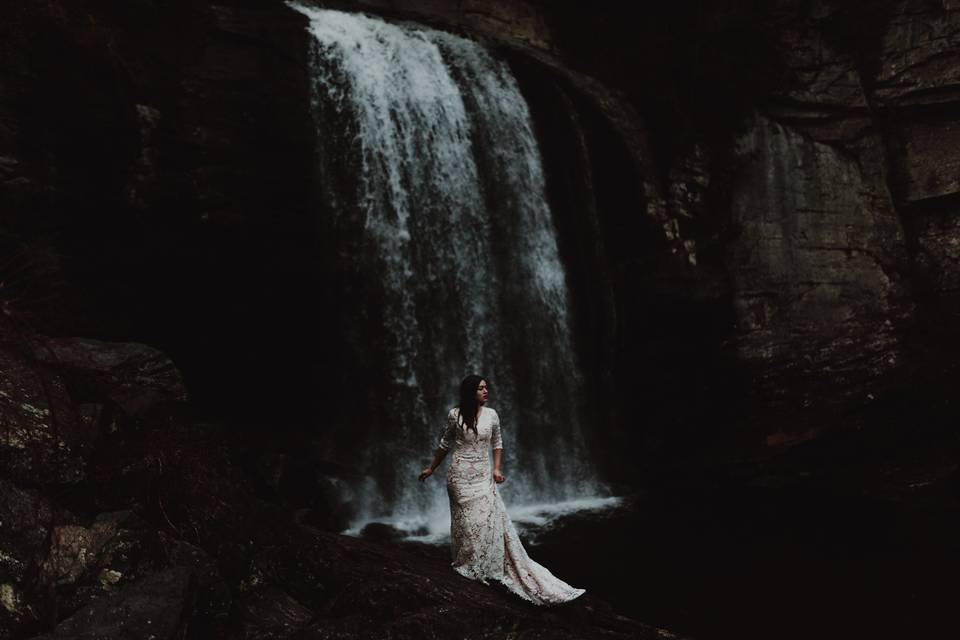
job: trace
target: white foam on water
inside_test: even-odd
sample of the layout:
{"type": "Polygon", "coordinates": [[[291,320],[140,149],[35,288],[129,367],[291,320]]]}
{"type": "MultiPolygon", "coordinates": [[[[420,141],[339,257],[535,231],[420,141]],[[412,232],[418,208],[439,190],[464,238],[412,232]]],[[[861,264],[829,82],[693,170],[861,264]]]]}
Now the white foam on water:
{"type": "MultiPolygon", "coordinates": [[[[508,513],[515,526],[527,536],[529,542],[536,542],[537,534],[550,528],[560,519],[576,514],[600,513],[614,508],[622,503],[622,498],[613,496],[593,496],[558,502],[524,505],[508,508],[508,513]]],[[[375,523],[384,524],[394,528],[402,539],[430,544],[448,544],[450,537],[450,517],[447,508],[429,513],[418,518],[370,520],[359,522],[343,533],[353,536],[360,536],[365,526],[375,523]]]]}

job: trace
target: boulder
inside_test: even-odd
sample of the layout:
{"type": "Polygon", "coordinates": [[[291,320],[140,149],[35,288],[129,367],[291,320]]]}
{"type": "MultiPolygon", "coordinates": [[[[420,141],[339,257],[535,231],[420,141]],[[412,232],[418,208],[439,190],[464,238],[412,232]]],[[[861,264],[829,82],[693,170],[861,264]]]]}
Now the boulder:
{"type": "Polygon", "coordinates": [[[159,536],[164,559],[171,566],[187,567],[192,573],[196,586],[196,593],[193,614],[190,624],[196,637],[220,638],[226,635],[226,629],[230,624],[232,606],[234,601],[232,592],[211,555],[202,549],[183,540],[179,540],[161,532],[159,536]]]}
{"type": "Polygon", "coordinates": [[[62,377],[47,367],[39,366],[25,355],[0,345],[0,466],[10,478],[25,484],[67,484],[77,482],[85,476],[85,456],[88,451],[89,434],[79,419],[62,377]]]}
{"type": "Polygon", "coordinates": [[[37,606],[44,598],[35,593],[33,582],[39,560],[43,557],[47,541],[54,524],[67,525],[77,522],[75,516],[57,506],[34,489],[22,488],[4,478],[0,478],[0,606],[0,637],[14,637],[18,631],[36,624],[38,612],[45,606],[37,606]]]}
{"type": "Polygon", "coordinates": [[[165,405],[186,402],[188,397],[181,374],[169,357],[157,349],[139,343],[113,343],[93,339],[75,338],[49,338],[38,341],[33,350],[38,361],[59,368],[79,396],[112,401],[128,416],[139,417],[165,405]]]}
{"type": "Polygon", "coordinates": [[[241,601],[241,608],[243,621],[248,637],[255,638],[287,638],[304,628],[314,617],[314,613],[274,585],[247,593],[241,601]]]}
{"type": "Polygon", "coordinates": [[[63,621],[50,632],[38,637],[38,640],[89,638],[109,638],[113,640],[142,640],[146,638],[157,640],[171,640],[183,638],[193,607],[193,584],[190,570],[182,567],[174,567],[146,577],[135,583],[90,604],[63,621]]]}

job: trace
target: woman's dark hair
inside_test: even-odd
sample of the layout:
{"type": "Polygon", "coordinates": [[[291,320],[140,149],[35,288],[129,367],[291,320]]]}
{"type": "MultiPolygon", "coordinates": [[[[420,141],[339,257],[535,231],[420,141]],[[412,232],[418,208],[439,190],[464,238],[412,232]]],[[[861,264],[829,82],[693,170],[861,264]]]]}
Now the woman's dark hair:
{"type": "Polygon", "coordinates": [[[477,389],[484,378],[478,375],[469,375],[460,383],[459,400],[459,415],[458,422],[465,430],[468,428],[473,430],[476,436],[478,434],[476,425],[478,404],[476,396],[477,389]]]}

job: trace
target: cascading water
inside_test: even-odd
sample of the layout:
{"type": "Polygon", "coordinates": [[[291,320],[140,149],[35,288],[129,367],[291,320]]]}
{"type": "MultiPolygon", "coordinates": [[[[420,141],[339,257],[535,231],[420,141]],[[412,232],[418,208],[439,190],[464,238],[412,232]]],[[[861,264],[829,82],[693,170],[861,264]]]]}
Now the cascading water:
{"type": "Polygon", "coordinates": [[[489,378],[492,405],[503,421],[508,483],[500,488],[511,510],[543,503],[574,503],[603,492],[588,461],[581,428],[582,381],[572,344],[566,284],[550,210],[545,199],[545,181],[528,108],[508,67],[473,41],[417,25],[388,23],[377,18],[290,4],[309,18],[313,49],[314,102],[327,202],[338,233],[358,252],[351,256],[368,281],[375,282],[382,308],[357,314],[377,313],[385,337],[375,346],[390,372],[385,395],[390,415],[386,428],[370,430],[354,451],[367,482],[354,488],[355,526],[374,520],[390,522],[406,530],[444,534],[450,520],[442,473],[424,485],[414,480],[435,447],[461,377],[475,371],[489,378]]]}

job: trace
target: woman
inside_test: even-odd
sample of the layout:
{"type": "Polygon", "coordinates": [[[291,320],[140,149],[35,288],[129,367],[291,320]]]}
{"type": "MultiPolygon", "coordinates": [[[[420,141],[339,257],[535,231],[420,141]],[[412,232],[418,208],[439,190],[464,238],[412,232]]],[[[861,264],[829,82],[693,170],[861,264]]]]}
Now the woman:
{"type": "Polygon", "coordinates": [[[502,441],[499,417],[493,409],[484,406],[488,398],[488,384],[481,376],[470,375],[461,382],[459,405],[450,411],[431,465],[423,470],[418,478],[423,481],[431,475],[452,448],[454,454],[446,476],[451,513],[451,536],[452,566],[461,575],[487,584],[488,579],[497,580],[518,595],[539,605],[564,603],[580,596],[585,590],[575,588],[556,578],[545,568],[528,557],[510,520],[496,486],[506,480],[502,472],[502,441]],[[493,468],[491,472],[489,454],[491,443],[493,448],[493,468]]]}

